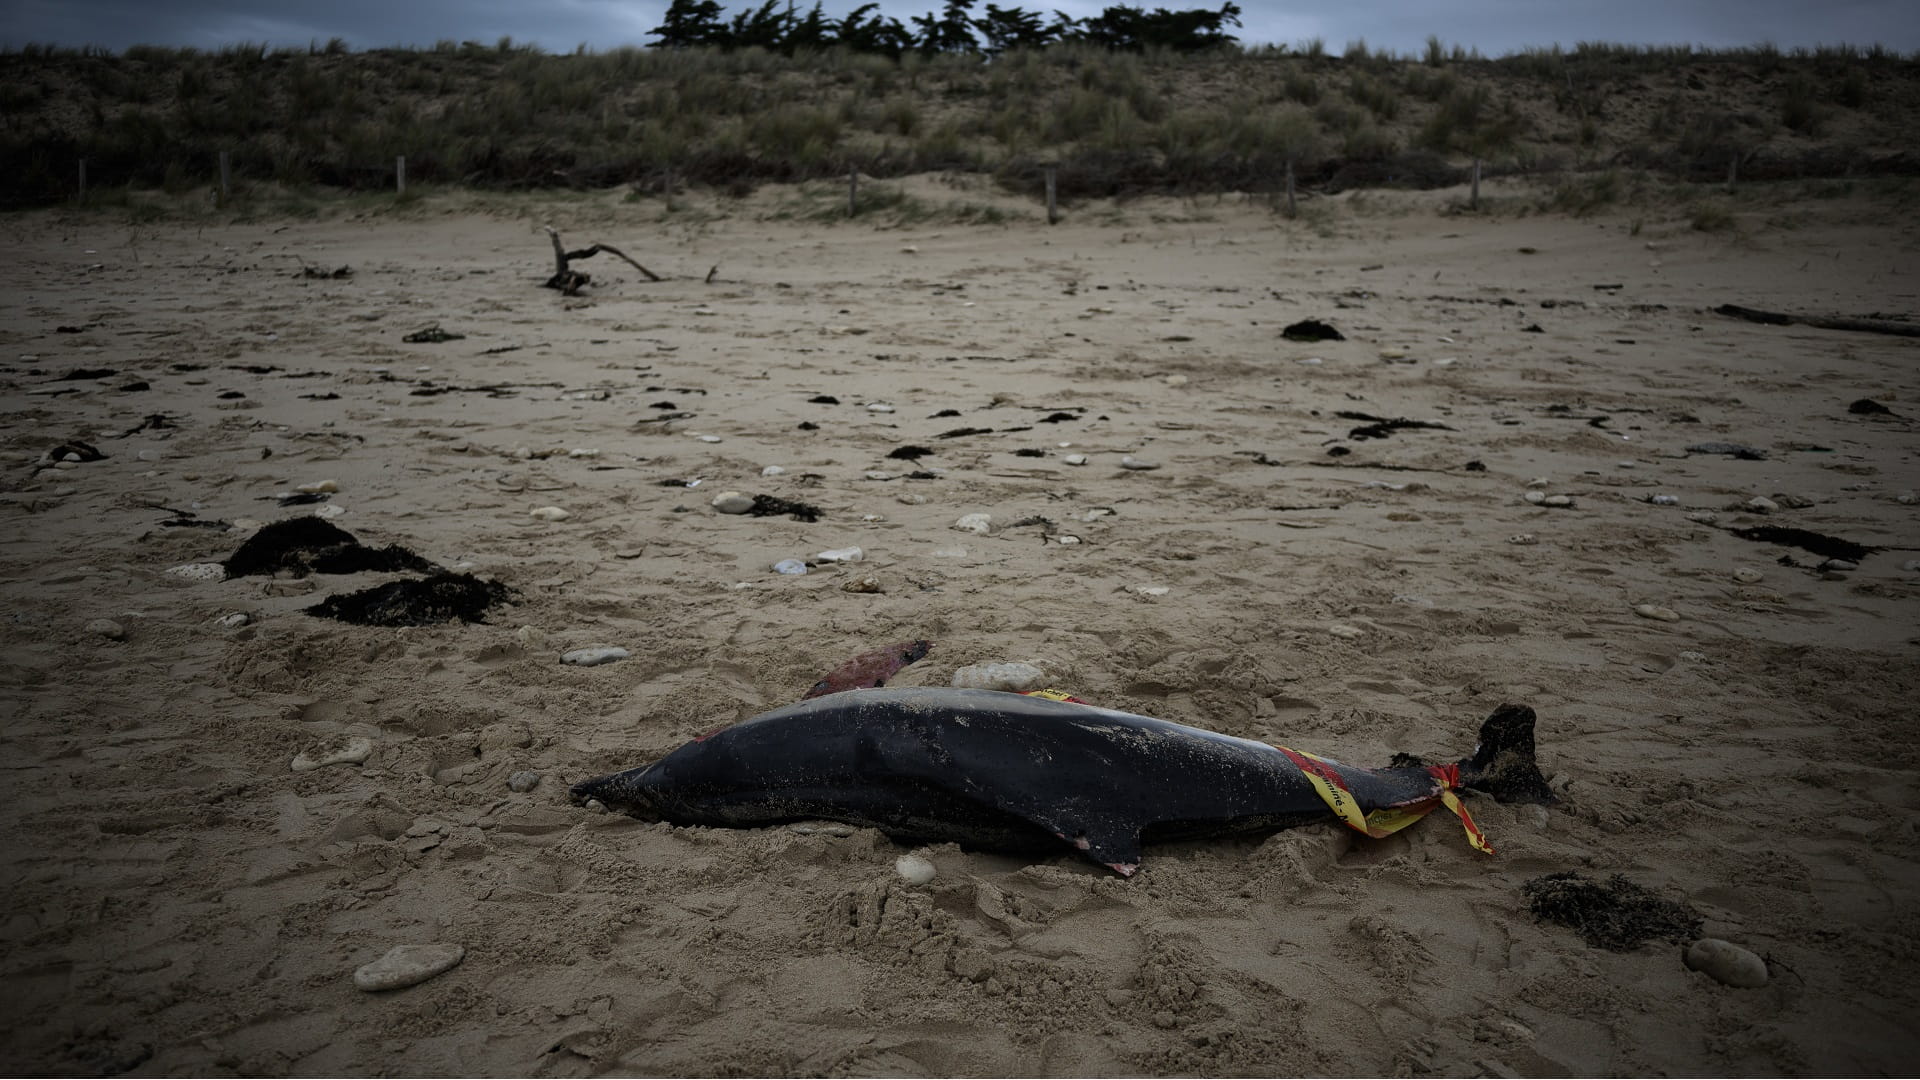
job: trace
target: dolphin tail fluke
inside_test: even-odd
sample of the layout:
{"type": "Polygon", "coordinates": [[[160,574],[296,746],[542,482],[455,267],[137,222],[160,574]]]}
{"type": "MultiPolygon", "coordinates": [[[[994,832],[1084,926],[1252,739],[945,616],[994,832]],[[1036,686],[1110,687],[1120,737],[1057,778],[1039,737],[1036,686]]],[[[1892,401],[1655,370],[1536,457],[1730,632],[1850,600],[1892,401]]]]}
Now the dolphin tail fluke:
{"type": "Polygon", "coordinates": [[[1540,771],[1535,756],[1535,712],[1530,707],[1504,704],[1486,719],[1481,727],[1479,744],[1472,757],[1459,763],[1461,785],[1493,795],[1498,802],[1550,804],[1558,802],[1540,771]]]}

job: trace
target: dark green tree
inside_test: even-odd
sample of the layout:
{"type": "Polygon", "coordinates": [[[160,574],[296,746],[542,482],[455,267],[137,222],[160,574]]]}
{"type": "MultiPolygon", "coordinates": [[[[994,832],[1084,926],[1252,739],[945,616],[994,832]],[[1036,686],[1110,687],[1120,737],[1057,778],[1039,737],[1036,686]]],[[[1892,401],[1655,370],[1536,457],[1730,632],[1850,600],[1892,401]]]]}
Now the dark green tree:
{"type": "Polygon", "coordinates": [[[734,17],[729,28],[729,46],[735,48],[761,47],[770,50],[781,50],[787,38],[792,18],[791,0],[766,0],[758,9],[741,12],[734,17]]]}
{"type": "Polygon", "coordinates": [[[989,2],[986,6],[984,17],[973,20],[973,25],[985,40],[985,52],[994,55],[1016,48],[1041,48],[1052,42],[1056,36],[1055,32],[1041,22],[1040,16],[1020,9],[1003,9],[989,2]]]}
{"type": "Polygon", "coordinates": [[[651,45],[656,48],[680,48],[727,45],[728,30],[721,18],[722,8],[716,0],[673,0],[661,25],[649,31],[648,35],[660,38],[651,45]]]}
{"type": "Polygon", "coordinates": [[[838,42],[854,52],[883,54],[896,58],[913,45],[913,36],[897,19],[871,14],[879,9],[879,3],[867,3],[857,8],[840,22],[836,35],[838,42]]]}
{"type": "Polygon", "coordinates": [[[912,21],[920,31],[917,46],[924,53],[953,52],[957,53],[975,51],[980,47],[973,33],[972,21],[969,14],[976,0],[948,0],[938,17],[932,14],[913,17],[912,21]]]}

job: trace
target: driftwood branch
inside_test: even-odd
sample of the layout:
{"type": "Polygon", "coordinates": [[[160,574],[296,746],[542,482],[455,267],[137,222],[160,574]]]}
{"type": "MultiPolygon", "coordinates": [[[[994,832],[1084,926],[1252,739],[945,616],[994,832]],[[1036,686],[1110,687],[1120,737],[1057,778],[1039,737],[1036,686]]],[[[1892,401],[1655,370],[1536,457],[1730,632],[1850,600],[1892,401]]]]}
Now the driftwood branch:
{"type": "Polygon", "coordinates": [[[1773,312],[1727,304],[1715,308],[1716,313],[1753,322],[1771,325],[1800,324],[1818,328],[1886,334],[1920,338],[1920,324],[1887,319],[1808,315],[1773,312]]]}
{"type": "Polygon", "coordinates": [[[547,225],[545,229],[553,245],[556,264],[555,274],[545,283],[545,287],[557,289],[570,296],[579,294],[580,289],[590,282],[590,275],[585,272],[571,269],[569,263],[573,260],[589,258],[603,251],[616,256],[631,265],[653,282],[665,280],[615,247],[600,242],[587,248],[569,252],[565,250],[558,231],[547,225]]]}

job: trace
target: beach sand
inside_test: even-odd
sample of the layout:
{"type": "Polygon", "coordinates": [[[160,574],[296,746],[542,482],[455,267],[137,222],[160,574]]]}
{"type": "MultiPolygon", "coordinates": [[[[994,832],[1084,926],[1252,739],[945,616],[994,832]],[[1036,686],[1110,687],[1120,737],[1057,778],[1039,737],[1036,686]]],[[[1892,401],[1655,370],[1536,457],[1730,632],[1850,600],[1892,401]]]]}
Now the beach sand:
{"type": "Polygon", "coordinates": [[[623,205],[616,196],[492,205],[430,199],[399,213],[132,226],[104,214],[34,213],[6,218],[0,350],[4,612],[5,1062],[8,1070],[151,1075],[1886,1074],[1913,1068],[1920,933],[1916,512],[1920,355],[1912,339],[1729,320],[1715,305],[1851,314],[1914,312],[1920,272],[1912,214],[1856,195],[1743,213],[1734,231],[1696,232],[1682,209],[1573,217],[1445,212],[1456,192],[1319,199],[1300,223],[1237,199],[1139,202],[1000,226],[821,224],[623,205]],[[673,828],[571,806],[569,784],[651,761],[701,732],[787,703],[854,654],[916,637],[936,644],[896,685],[944,685],[964,665],[1023,660],[1083,700],[1366,764],[1465,756],[1482,717],[1504,702],[1536,708],[1541,764],[1565,800],[1550,809],[1467,800],[1497,854],[1475,853],[1446,813],[1377,842],[1334,825],[1152,848],[1131,880],[1084,862],[923,848],[938,876],[915,887],[894,872],[903,848],[871,830],[673,828]],[[403,574],[193,580],[169,568],[225,560],[259,524],[320,510],[370,546],[395,545],[514,590],[482,623],[376,629],[313,617],[308,606],[403,574]],[[1626,879],[1698,910],[1703,928],[1767,959],[1768,985],[1739,990],[1684,967],[1679,942],[1608,952],[1530,913],[1522,883],[1563,870],[1626,879]],[[460,944],[462,964],[411,989],[363,993],[352,974],[397,944],[460,944]],[[579,299],[546,290],[549,220],[573,246],[609,241],[668,278],[656,284],[604,255],[579,299]],[[1849,571],[1730,529],[1795,527],[1880,548],[1849,571]],[[709,500],[728,489],[813,503],[819,521],[716,514],[709,500]],[[292,772],[291,761],[363,736],[367,760],[292,772]],[[782,577],[770,565],[853,545],[865,559],[782,577]],[[1443,424],[1357,439],[1346,412],[1443,424]],[[1281,328],[1315,317],[1347,340],[1295,344],[1281,328]],[[333,480],[327,502],[281,508],[274,495],[333,480]],[[589,645],[632,653],[597,668],[559,662],[589,645]],[[106,457],[53,467],[48,452],[79,440],[106,457]],[[1715,441],[1764,450],[1760,461],[1686,449],[1715,441]],[[435,324],[463,339],[409,345],[402,336],[435,324]],[[992,514],[990,534],[954,530],[966,513],[992,514]]]}

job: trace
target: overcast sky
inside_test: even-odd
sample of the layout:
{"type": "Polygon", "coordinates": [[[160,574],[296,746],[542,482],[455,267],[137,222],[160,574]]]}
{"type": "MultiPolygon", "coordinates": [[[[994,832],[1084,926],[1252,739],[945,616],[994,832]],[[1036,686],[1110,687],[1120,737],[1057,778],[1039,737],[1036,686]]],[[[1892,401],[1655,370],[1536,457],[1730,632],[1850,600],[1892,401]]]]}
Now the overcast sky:
{"type": "MultiPolygon", "coordinates": [[[[1770,41],[1782,47],[1827,43],[1880,44],[1908,53],[1920,51],[1920,0],[1323,0],[1316,4],[1243,0],[1242,42],[1296,44],[1318,36],[1336,54],[1354,39],[1403,52],[1417,51],[1430,33],[1494,57],[1529,46],[1594,40],[1643,44],[1689,43],[1723,47],[1770,41]]],[[[504,35],[557,52],[647,44],[647,31],[659,24],[667,0],[52,0],[0,0],[0,45],[15,48],[30,42],[75,46],[89,43],[118,50],[137,43],[211,47],[247,40],[294,47],[341,37],[355,48],[431,44],[442,39],[494,42],[504,35]]],[[[1004,1],[1003,7],[1085,16],[1106,7],[1106,0],[1004,1]]],[[[939,4],[913,0],[883,0],[881,12],[904,21],[939,4]]],[[[1135,6],[1182,8],[1218,5],[1164,0],[1135,0],[1135,6]]],[[[837,17],[857,6],[857,0],[827,0],[825,10],[837,17]]],[[[727,15],[758,5],[747,0],[721,0],[727,15]]]]}

